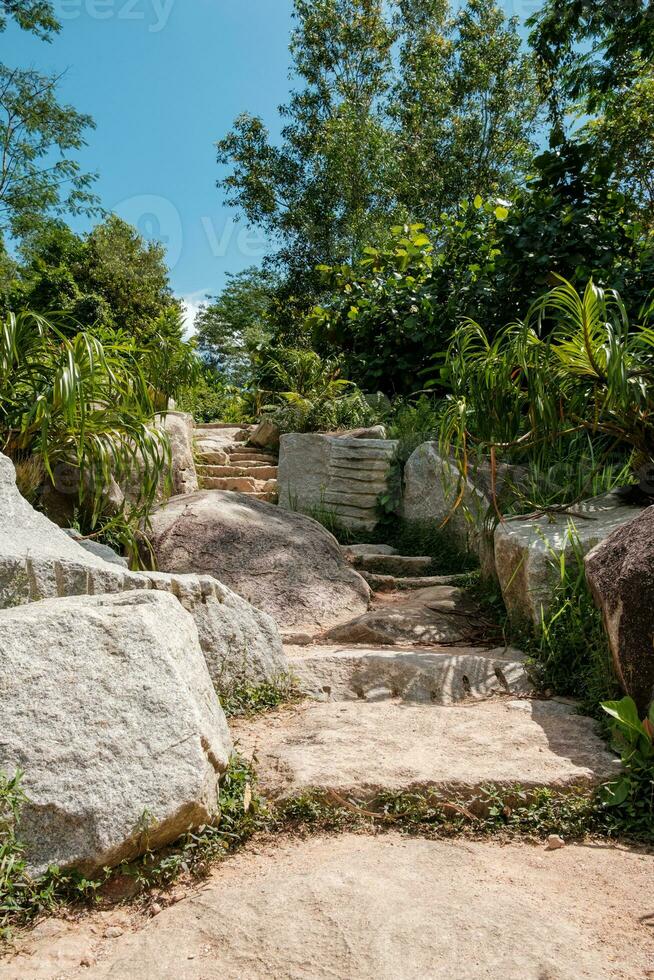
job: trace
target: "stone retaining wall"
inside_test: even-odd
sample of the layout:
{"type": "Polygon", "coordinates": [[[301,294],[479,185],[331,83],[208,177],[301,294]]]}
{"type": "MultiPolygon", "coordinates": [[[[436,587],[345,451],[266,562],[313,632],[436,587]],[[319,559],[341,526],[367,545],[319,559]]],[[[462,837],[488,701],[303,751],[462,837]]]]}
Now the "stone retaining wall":
{"type": "Polygon", "coordinates": [[[373,530],[379,521],[378,499],[388,488],[392,462],[398,443],[392,440],[360,439],[310,433],[302,434],[292,433],[281,437],[278,480],[280,506],[309,514],[318,511],[329,511],[344,526],[363,531],[373,530]]]}

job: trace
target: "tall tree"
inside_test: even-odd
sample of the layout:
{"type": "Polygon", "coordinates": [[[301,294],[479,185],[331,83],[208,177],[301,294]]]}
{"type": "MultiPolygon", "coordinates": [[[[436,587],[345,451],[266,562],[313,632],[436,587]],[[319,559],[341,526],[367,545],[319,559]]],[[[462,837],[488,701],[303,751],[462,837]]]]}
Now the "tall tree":
{"type": "Polygon", "coordinates": [[[278,278],[271,272],[253,267],[229,276],[226,286],[218,296],[208,298],[208,302],[201,308],[196,317],[195,324],[198,348],[203,357],[232,383],[245,388],[252,378],[259,349],[270,339],[269,319],[274,305],[275,292],[279,284],[278,278]]]}
{"type": "Polygon", "coordinates": [[[414,217],[433,225],[442,210],[477,196],[506,195],[522,180],[535,150],[535,133],[541,102],[530,58],[522,50],[516,19],[507,19],[499,6],[491,0],[470,0],[454,14],[447,0],[399,0],[395,23],[401,38],[400,69],[388,112],[399,132],[399,199],[414,217]]]}
{"type": "Polygon", "coordinates": [[[318,264],[352,261],[365,245],[383,243],[393,222],[413,218],[435,225],[441,210],[466,197],[506,193],[519,180],[531,155],[539,100],[534,74],[522,47],[515,20],[507,20],[493,0],[469,0],[463,9],[454,11],[447,0],[295,0],[296,27],[290,42],[295,76],[301,84],[280,111],[285,123],[279,145],[272,143],[262,120],[244,114],[218,146],[218,161],[230,170],[219,183],[227,192],[227,202],[239,208],[248,221],[263,226],[279,246],[277,257],[288,276],[287,302],[301,286],[310,295],[320,288],[310,271],[318,264]]]}
{"type": "Polygon", "coordinates": [[[218,184],[227,192],[227,202],[239,208],[249,222],[263,226],[280,244],[280,256],[300,290],[305,276],[321,260],[339,261],[354,256],[362,241],[375,237],[377,226],[386,225],[392,205],[389,174],[393,167],[392,142],[380,114],[381,100],[388,89],[394,31],[385,19],[382,0],[295,0],[296,26],[291,39],[293,76],[302,84],[279,111],[285,121],[280,146],[273,145],[262,120],[245,114],[236,119],[233,130],[218,143],[218,161],[231,170],[218,184]]]}
{"type": "Polygon", "coordinates": [[[40,224],[24,239],[21,249],[23,259],[14,288],[13,305],[26,307],[43,314],[55,311],[67,314],[68,319],[98,332],[104,329],[125,331],[142,343],[148,342],[159,329],[158,320],[170,311],[179,313],[179,303],[172,297],[163,248],[158,245],[146,242],[132,226],[112,215],[85,236],[78,236],[60,221],[40,224]]]}
{"type": "MultiPolygon", "coordinates": [[[[84,132],[94,125],[91,117],[76,111],[72,106],[59,103],[57,96],[58,75],[44,74],[34,69],[21,69],[0,63],[0,234],[7,233],[20,238],[45,217],[52,214],[90,212],[97,210],[97,199],[89,192],[94,176],[82,173],[74,153],[84,145],[84,132]]],[[[10,17],[20,27],[47,41],[59,30],[52,3],[42,0],[0,0],[0,32],[6,29],[10,17]]]]}

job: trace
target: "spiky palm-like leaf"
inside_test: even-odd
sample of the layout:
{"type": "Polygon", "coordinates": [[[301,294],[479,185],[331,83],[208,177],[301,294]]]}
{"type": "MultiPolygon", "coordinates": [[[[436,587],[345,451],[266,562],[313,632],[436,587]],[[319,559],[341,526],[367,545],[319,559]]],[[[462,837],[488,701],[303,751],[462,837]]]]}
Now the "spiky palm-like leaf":
{"type": "Polygon", "coordinates": [[[77,465],[87,478],[82,484],[84,490],[89,488],[96,503],[112,475],[119,478],[137,467],[141,475],[141,499],[147,503],[152,500],[162,471],[170,455],[166,434],[154,424],[152,403],[147,384],[131,346],[119,343],[105,345],[85,331],[72,336],[58,328],[56,319],[25,311],[6,315],[0,326],[0,434],[5,451],[38,454],[51,477],[54,465],[61,461],[77,465]]]}

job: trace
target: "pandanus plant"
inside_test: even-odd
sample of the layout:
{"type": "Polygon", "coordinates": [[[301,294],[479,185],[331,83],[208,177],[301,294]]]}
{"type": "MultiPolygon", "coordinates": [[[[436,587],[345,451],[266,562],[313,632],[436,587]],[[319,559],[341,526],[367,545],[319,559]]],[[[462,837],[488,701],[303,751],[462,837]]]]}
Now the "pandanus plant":
{"type": "Polygon", "coordinates": [[[446,354],[445,371],[452,389],[441,422],[440,438],[445,451],[454,453],[464,474],[475,452],[522,460],[547,452],[554,446],[588,444],[589,440],[607,454],[619,450],[630,455],[635,469],[654,468],[654,332],[647,324],[654,307],[643,310],[641,324],[631,325],[619,293],[588,283],[582,296],[568,281],[560,279],[557,285],[534,303],[524,320],[510,325],[491,339],[479,324],[469,319],[461,323],[446,354]]]}
{"type": "Polygon", "coordinates": [[[154,412],[148,386],[132,347],[119,341],[105,345],[84,330],[71,336],[70,329],[62,330],[55,319],[25,311],[7,314],[0,326],[0,449],[14,457],[38,457],[52,479],[54,466],[60,462],[76,465],[84,475],[81,489],[91,495],[96,510],[103,490],[112,475],[119,478],[129,473],[138,463],[141,499],[146,506],[152,501],[162,471],[169,457],[169,445],[164,432],[154,424],[154,412]]]}

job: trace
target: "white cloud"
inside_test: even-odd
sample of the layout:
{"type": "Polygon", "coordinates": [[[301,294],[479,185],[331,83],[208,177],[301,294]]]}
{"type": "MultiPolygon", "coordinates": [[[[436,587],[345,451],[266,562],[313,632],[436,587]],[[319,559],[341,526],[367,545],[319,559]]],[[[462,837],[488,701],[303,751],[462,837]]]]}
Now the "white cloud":
{"type": "Polygon", "coordinates": [[[184,335],[185,339],[189,339],[194,333],[194,320],[201,306],[206,300],[208,290],[199,290],[191,294],[181,297],[183,310],[184,328],[184,335]]]}

